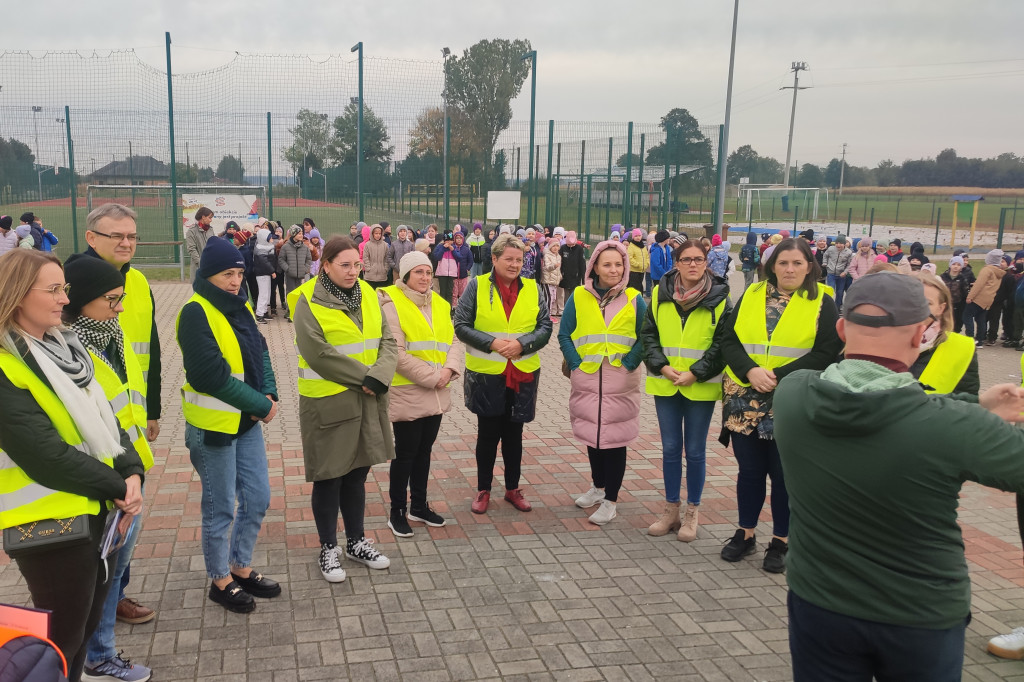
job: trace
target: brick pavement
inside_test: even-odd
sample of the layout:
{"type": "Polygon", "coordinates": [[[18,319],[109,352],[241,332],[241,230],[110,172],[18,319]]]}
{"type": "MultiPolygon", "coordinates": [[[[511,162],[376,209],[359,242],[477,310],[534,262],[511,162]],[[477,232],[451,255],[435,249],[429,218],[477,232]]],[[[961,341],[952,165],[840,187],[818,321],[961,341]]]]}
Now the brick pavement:
{"type": "MultiPolygon", "coordinates": [[[[784,680],[789,678],[784,578],[760,571],[761,552],[735,565],[720,561],[718,551],[735,527],[735,460],[714,439],[720,426],[716,416],[708,451],[708,476],[699,539],[689,545],[643,532],[660,506],[660,446],[651,398],[644,397],[641,436],[631,451],[617,519],[602,528],[590,525],[571,500],[589,486],[586,452],[574,441],[567,420],[568,383],[557,370],[561,359],[554,342],[542,352],[544,368],[538,418],[525,432],[524,486],[535,511],[521,515],[499,499],[485,517],[467,510],[475,489],[474,420],[463,406],[460,385],[434,451],[430,495],[433,506],[450,520],[446,528],[430,529],[414,523],[415,537],[396,541],[386,526],[387,466],[375,467],[367,483],[367,530],[393,562],[390,569],[376,572],[346,561],[347,581],[333,586],[322,580],[316,564],[317,540],[303,474],[290,325],[277,319],[263,329],[273,350],[283,410],[265,430],[273,495],[254,563],[284,584],[283,596],[260,603],[251,616],[231,614],[209,601],[199,537],[199,482],[188,461],[178,395],[183,373],[172,334],[175,313],[191,291],[183,284],[157,282],[158,321],[165,348],[165,415],[156,449],[157,464],[149,475],[146,525],[136,553],[130,595],[159,610],[156,620],[144,625],[117,625],[118,646],[129,656],[155,668],[154,680],[588,680],[784,680]]],[[[974,589],[973,621],[967,635],[965,680],[1024,679],[1024,663],[997,660],[982,650],[988,637],[1024,623],[1024,574],[1012,495],[969,484],[963,492],[961,515],[974,589]]],[[[981,350],[982,385],[1020,380],[1019,353],[997,347],[981,350]]],[[[16,568],[0,553],[0,602],[28,603],[27,592],[16,568]]],[[[762,514],[761,538],[770,537],[770,514],[762,514]]]]}

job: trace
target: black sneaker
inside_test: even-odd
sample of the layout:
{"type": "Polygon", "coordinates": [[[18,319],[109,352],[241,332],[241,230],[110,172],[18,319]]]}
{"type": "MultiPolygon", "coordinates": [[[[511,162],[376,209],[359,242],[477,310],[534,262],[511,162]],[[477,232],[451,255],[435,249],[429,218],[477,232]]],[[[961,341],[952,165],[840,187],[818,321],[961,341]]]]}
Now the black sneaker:
{"type": "Polygon", "coordinates": [[[256,607],[255,601],[251,594],[247,593],[237,582],[233,580],[222,589],[218,588],[216,584],[212,583],[209,591],[209,599],[223,606],[230,611],[238,613],[248,613],[254,611],[256,607]]]}
{"type": "Polygon", "coordinates": [[[232,573],[231,575],[235,582],[246,592],[255,597],[266,598],[278,597],[281,593],[281,588],[278,582],[266,577],[257,571],[253,570],[248,578],[244,578],[236,574],[232,573]]]}
{"type": "Polygon", "coordinates": [[[435,512],[428,506],[425,506],[421,509],[411,508],[407,518],[412,521],[421,522],[431,527],[443,527],[446,523],[444,518],[435,512]]]}
{"type": "Polygon", "coordinates": [[[406,518],[404,508],[391,509],[389,520],[387,523],[388,526],[397,537],[413,537],[413,531],[406,518]]]}
{"type": "Polygon", "coordinates": [[[744,529],[738,529],[730,541],[725,545],[721,551],[721,558],[726,561],[733,562],[737,562],[756,551],[756,537],[752,536],[748,539],[744,539],[745,533],[744,529]]]}
{"type": "Polygon", "coordinates": [[[788,551],[788,543],[774,537],[767,548],[763,562],[763,570],[773,573],[784,573],[786,567],[785,562],[785,558],[788,551]]]}
{"type": "Polygon", "coordinates": [[[255,319],[258,324],[268,324],[268,321],[266,317],[261,316],[257,316],[255,319]]]}

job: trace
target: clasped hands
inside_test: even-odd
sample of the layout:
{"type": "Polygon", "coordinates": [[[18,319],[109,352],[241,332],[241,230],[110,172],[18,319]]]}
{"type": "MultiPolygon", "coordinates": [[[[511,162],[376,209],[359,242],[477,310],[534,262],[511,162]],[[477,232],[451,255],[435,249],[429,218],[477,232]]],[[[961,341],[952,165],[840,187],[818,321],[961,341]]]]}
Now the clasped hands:
{"type": "Polygon", "coordinates": [[[516,361],[522,356],[522,345],[518,340],[510,339],[495,339],[491,344],[490,349],[509,360],[516,361]]]}

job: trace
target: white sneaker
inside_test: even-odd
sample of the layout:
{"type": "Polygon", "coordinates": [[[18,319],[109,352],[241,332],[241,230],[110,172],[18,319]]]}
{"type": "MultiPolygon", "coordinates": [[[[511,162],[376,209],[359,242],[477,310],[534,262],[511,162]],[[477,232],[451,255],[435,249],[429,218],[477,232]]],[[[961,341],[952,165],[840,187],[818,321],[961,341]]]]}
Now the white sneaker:
{"type": "Polygon", "coordinates": [[[616,503],[603,499],[598,510],[593,513],[589,518],[590,522],[596,525],[603,525],[615,518],[617,514],[616,509],[616,503]]]}
{"type": "Polygon", "coordinates": [[[318,562],[322,574],[325,580],[331,583],[338,583],[343,582],[346,578],[346,573],[340,563],[336,546],[328,544],[322,544],[318,562]]]}
{"type": "Polygon", "coordinates": [[[604,499],[605,495],[604,489],[599,489],[592,486],[588,491],[576,499],[575,502],[576,506],[586,509],[598,504],[604,499]]]}
{"type": "Polygon", "coordinates": [[[1019,660],[1024,659],[1024,627],[1018,627],[1008,634],[996,636],[990,640],[987,646],[987,651],[999,657],[1008,659],[1019,660]]]}
{"type": "Polygon", "coordinates": [[[365,537],[356,541],[349,539],[346,546],[346,557],[363,564],[370,568],[377,569],[384,569],[390,567],[390,560],[373,547],[373,540],[365,537]]]}

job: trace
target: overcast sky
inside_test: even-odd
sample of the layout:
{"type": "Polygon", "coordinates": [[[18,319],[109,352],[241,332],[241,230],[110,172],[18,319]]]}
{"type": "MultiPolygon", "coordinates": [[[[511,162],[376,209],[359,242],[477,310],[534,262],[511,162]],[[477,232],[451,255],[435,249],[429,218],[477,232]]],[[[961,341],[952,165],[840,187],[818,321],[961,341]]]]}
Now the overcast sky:
{"type": "MultiPolygon", "coordinates": [[[[641,2],[522,0],[338,2],[289,2],[258,0],[151,0],[144,2],[95,0],[85,3],[18,3],[19,26],[32,27],[30,35],[8,30],[5,48],[41,50],[135,48],[144,60],[163,69],[163,31],[172,32],[175,72],[211,68],[232,59],[232,51],[288,53],[346,53],[355,42],[363,41],[368,56],[439,60],[442,45],[458,52],[482,38],[526,38],[538,52],[537,119],[655,122],[672,107],[688,108],[703,124],[723,123],[732,10],[729,0],[648,0],[641,2]]],[[[1016,0],[861,0],[845,3],[817,0],[740,0],[730,151],[749,143],[760,153],[784,160],[792,91],[778,88],[792,84],[791,62],[808,62],[798,99],[793,162],[826,164],[847,141],[849,163],[874,166],[879,160],[929,157],[950,146],[963,156],[990,156],[1009,151],[1024,155],[1024,52],[1020,33],[1024,23],[1024,3],[1016,0]]],[[[529,118],[529,84],[512,107],[516,118],[529,118]]]]}

